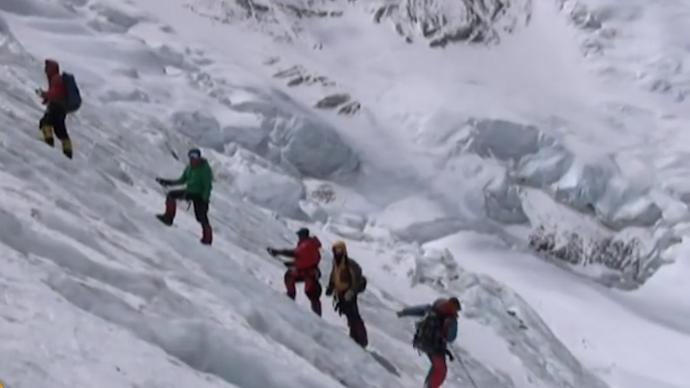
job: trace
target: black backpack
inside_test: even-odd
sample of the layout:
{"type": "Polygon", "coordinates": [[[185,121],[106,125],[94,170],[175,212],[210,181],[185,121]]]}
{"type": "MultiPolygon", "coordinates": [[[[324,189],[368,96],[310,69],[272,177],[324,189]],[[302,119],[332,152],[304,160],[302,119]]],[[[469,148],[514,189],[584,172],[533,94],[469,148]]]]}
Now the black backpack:
{"type": "Polygon", "coordinates": [[[362,276],[360,281],[359,288],[356,292],[361,293],[365,291],[366,290],[367,282],[367,278],[364,276],[362,276]]]}
{"type": "Polygon", "coordinates": [[[349,264],[351,268],[351,274],[357,277],[359,281],[358,284],[358,288],[355,290],[358,294],[363,292],[366,290],[367,282],[367,278],[362,274],[362,270],[360,265],[354,260],[348,257],[349,264]]]}
{"type": "Polygon", "coordinates": [[[62,77],[65,88],[66,96],[66,102],[65,106],[67,113],[72,113],[76,111],[80,108],[82,101],[80,91],[75,78],[72,74],[63,72],[62,77]]]}
{"type": "Polygon", "coordinates": [[[424,316],[424,317],[415,324],[416,329],[413,341],[413,347],[418,350],[425,353],[434,354],[443,353],[446,349],[445,340],[443,334],[443,325],[445,318],[432,309],[424,316]]]}

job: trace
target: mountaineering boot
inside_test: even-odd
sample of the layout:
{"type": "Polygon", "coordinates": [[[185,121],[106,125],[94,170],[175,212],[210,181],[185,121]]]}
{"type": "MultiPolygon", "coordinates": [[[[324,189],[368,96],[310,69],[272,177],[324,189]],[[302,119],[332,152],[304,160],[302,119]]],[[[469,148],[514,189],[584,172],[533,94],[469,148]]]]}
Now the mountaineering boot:
{"type": "Polygon", "coordinates": [[[164,224],[168,226],[172,226],[173,222],[164,214],[160,214],[156,215],[156,218],[164,224]]]}
{"type": "Polygon", "coordinates": [[[212,229],[210,225],[202,225],[202,237],[200,241],[202,244],[207,245],[211,245],[212,243],[212,229]]]}
{"type": "Polygon", "coordinates": [[[360,319],[358,320],[353,320],[352,322],[348,322],[350,330],[350,337],[358,344],[364,348],[366,348],[368,344],[368,338],[366,328],[363,321],[360,319]]]}
{"type": "Polygon", "coordinates": [[[73,155],[71,139],[66,139],[62,141],[62,145],[63,153],[67,158],[72,159],[73,155]]]}
{"type": "Polygon", "coordinates": [[[286,288],[286,294],[290,299],[295,300],[296,296],[296,284],[294,271],[290,269],[288,269],[285,274],[284,277],[284,281],[286,288]]]}
{"type": "Polygon", "coordinates": [[[320,317],[322,316],[322,308],[320,300],[318,298],[316,299],[311,299],[310,297],[310,302],[312,311],[320,317]]]}
{"type": "Polygon", "coordinates": [[[164,214],[155,215],[161,222],[169,226],[171,226],[175,217],[176,211],[176,203],[174,199],[167,198],[166,203],[166,209],[164,214]]]}
{"type": "Polygon", "coordinates": [[[49,146],[53,147],[54,145],[53,127],[47,125],[40,128],[40,129],[42,133],[43,139],[49,146]]]}

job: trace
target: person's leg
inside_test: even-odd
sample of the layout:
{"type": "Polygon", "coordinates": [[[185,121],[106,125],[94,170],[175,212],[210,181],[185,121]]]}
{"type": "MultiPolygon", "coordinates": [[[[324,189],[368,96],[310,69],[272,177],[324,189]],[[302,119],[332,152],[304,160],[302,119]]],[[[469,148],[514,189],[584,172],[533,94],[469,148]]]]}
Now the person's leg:
{"type": "Polygon", "coordinates": [[[201,242],[202,244],[211,245],[212,243],[212,229],[208,217],[209,203],[200,199],[196,199],[193,201],[195,216],[196,220],[201,224],[202,228],[202,235],[201,242]]]}
{"type": "Polygon", "coordinates": [[[343,307],[342,312],[346,315],[348,326],[350,330],[350,337],[361,346],[365,348],[368,344],[368,338],[367,331],[358,309],[357,297],[356,296],[349,302],[342,301],[343,307]]]}
{"type": "Polygon", "coordinates": [[[183,190],[173,190],[168,193],[166,199],[166,206],[165,213],[158,216],[161,221],[168,225],[172,225],[176,214],[176,200],[186,199],[186,192],[183,190]]]}
{"type": "Polygon", "coordinates": [[[431,362],[431,366],[425,382],[425,388],[440,388],[446,378],[447,370],[445,355],[428,355],[431,362]]]}
{"type": "Polygon", "coordinates": [[[55,136],[60,140],[62,144],[63,154],[71,159],[73,155],[72,144],[68,134],[65,121],[66,119],[66,111],[61,107],[57,105],[50,109],[52,116],[51,120],[53,125],[55,136]]]}
{"type": "Polygon", "coordinates": [[[42,134],[44,140],[50,147],[54,146],[54,135],[53,125],[50,119],[50,112],[49,107],[39,122],[39,128],[42,134]]]}
{"type": "Polygon", "coordinates": [[[320,299],[322,292],[322,288],[317,277],[316,271],[313,271],[306,276],[305,277],[305,293],[309,299],[311,303],[311,308],[318,316],[322,316],[322,309],[320,299]]]}

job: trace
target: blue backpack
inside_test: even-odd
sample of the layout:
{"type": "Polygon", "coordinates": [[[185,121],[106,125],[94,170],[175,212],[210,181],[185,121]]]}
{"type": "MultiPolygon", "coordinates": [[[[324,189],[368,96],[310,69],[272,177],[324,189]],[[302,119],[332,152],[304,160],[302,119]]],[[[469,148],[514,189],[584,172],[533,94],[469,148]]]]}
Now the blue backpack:
{"type": "Polygon", "coordinates": [[[62,77],[65,88],[66,94],[66,103],[65,105],[67,113],[72,113],[78,110],[81,106],[82,100],[78,86],[75,77],[69,73],[63,72],[62,77]]]}

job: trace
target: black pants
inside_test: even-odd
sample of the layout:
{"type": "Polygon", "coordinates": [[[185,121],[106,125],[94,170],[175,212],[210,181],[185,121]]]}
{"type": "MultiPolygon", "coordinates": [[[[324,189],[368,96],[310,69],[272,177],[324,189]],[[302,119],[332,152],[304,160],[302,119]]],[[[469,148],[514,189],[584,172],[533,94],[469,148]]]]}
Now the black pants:
{"type": "Polygon", "coordinates": [[[62,141],[70,139],[69,138],[65,122],[67,113],[64,107],[59,104],[54,103],[50,103],[47,108],[46,112],[39,122],[39,130],[46,126],[52,126],[55,136],[62,141]]]}
{"type": "Polygon", "coordinates": [[[194,207],[194,211],[196,220],[203,226],[207,226],[210,224],[208,217],[209,203],[205,201],[197,195],[187,193],[185,190],[173,190],[168,193],[167,198],[170,200],[187,200],[192,202],[194,207]]]}
{"type": "Polygon", "coordinates": [[[351,301],[347,302],[343,298],[339,298],[338,305],[339,313],[345,315],[347,319],[347,323],[350,330],[350,337],[362,347],[366,347],[368,343],[368,337],[366,328],[358,309],[357,296],[354,296],[351,301]]]}

